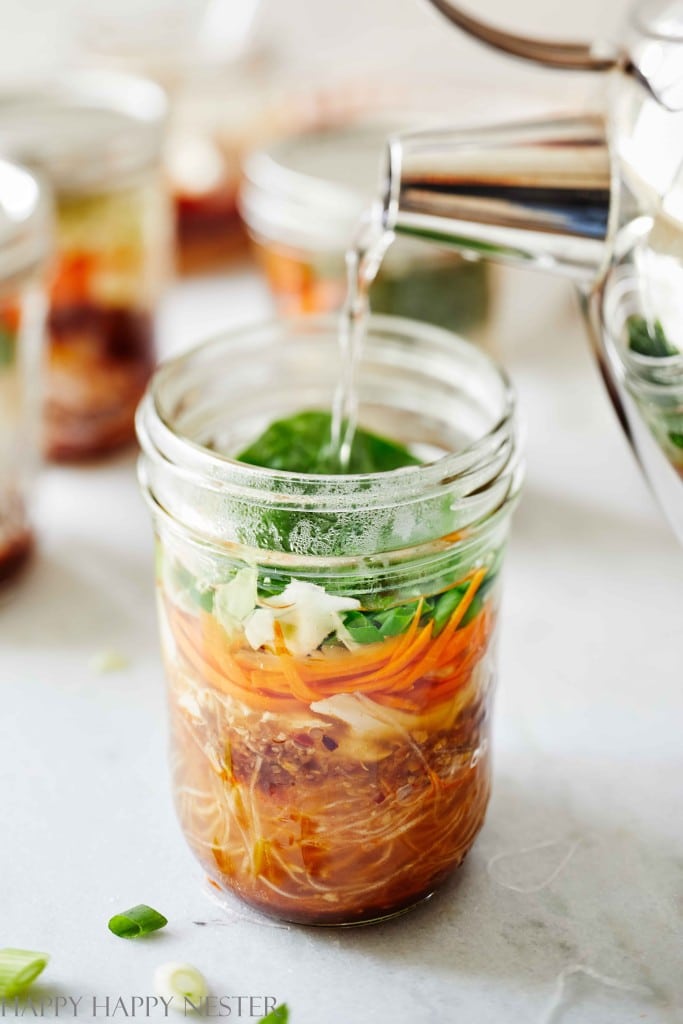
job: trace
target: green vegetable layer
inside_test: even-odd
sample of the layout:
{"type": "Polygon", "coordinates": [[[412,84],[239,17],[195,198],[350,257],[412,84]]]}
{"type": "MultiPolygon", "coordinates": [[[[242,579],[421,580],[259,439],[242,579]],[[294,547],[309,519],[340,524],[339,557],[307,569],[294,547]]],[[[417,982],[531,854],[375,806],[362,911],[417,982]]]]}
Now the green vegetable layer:
{"type": "MultiPolygon", "coordinates": [[[[338,460],[331,446],[331,434],[332,418],[330,412],[310,410],[298,413],[290,417],[273,422],[257,439],[237,456],[240,461],[265,468],[290,472],[316,474],[341,474],[338,460]]],[[[420,463],[403,445],[389,439],[357,428],[354,438],[347,473],[354,474],[385,472],[420,463]]]]}
{"type": "Polygon", "coordinates": [[[0,324],[0,367],[12,366],[16,359],[16,336],[5,327],[0,324]]]}
{"type": "Polygon", "coordinates": [[[643,316],[630,316],[627,323],[629,343],[629,347],[632,351],[644,356],[659,358],[678,355],[680,351],[667,338],[660,320],[655,320],[651,325],[643,316]]]}

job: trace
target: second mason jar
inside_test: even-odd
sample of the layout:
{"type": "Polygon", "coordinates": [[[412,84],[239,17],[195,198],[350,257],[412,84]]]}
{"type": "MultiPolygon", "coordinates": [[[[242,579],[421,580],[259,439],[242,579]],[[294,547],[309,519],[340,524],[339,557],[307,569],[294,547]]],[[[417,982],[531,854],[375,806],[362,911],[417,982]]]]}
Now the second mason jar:
{"type": "MultiPolygon", "coordinates": [[[[246,161],[239,205],[279,310],[285,314],[329,312],[339,308],[344,300],[346,284],[344,256],[357,231],[359,221],[378,197],[380,163],[388,137],[406,123],[387,117],[325,127],[295,135],[251,155],[246,161]]],[[[472,261],[417,239],[400,238],[392,245],[369,294],[374,312],[404,316],[473,335],[485,326],[491,303],[490,269],[484,262],[472,261]]]]}
{"type": "Polygon", "coordinates": [[[42,170],[51,181],[56,195],[56,252],[51,278],[48,320],[49,345],[44,408],[45,446],[48,455],[59,460],[100,454],[134,438],[134,412],[155,363],[153,317],[169,241],[166,202],[159,182],[160,155],[166,107],[163,91],[150,82],[127,75],[85,72],[62,79],[41,90],[0,96],[0,151],[42,170]]]}
{"type": "Polygon", "coordinates": [[[214,882],[276,917],[308,924],[346,924],[378,920],[400,912],[430,895],[463,860],[483,822],[490,789],[490,717],[495,678],[501,568],[508,529],[520,482],[513,399],[506,378],[482,352],[444,330],[395,318],[372,317],[359,369],[359,420],[366,451],[384,457],[399,443],[408,447],[410,464],[388,471],[330,476],[254,466],[254,439],[272,427],[257,446],[276,461],[321,440],[339,374],[337,318],[310,318],[240,331],[204,345],[160,368],[138,412],[141,480],[157,532],[157,583],[162,645],[169,685],[176,805],[188,842],[214,882]]]}

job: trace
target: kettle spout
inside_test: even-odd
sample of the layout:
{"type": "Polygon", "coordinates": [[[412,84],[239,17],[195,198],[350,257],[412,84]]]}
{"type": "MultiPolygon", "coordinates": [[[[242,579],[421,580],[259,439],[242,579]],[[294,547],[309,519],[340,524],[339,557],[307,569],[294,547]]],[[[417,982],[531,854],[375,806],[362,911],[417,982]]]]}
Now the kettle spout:
{"type": "Polygon", "coordinates": [[[490,259],[562,273],[587,286],[598,278],[608,259],[608,240],[612,224],[610,155],[604,123],[600,117],[587,116],[461,131],[452,130],[416,132],[394,136],[388,142],[383,173],[383,218],[385,228],[398,234],[418,236],[490,259]]]}

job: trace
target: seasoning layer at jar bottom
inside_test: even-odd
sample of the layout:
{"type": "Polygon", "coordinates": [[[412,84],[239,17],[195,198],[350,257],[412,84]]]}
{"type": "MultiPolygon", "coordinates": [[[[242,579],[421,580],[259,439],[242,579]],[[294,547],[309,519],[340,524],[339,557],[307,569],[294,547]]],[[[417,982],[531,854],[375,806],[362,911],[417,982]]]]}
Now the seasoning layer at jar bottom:
{"type": "Polygon", "coordinates": [[[120,308],[104,309],[85,304],[60,310],[53,308],[48,321],[50,340],[45,401],[46,446],[49,457],[56,460],[65,460],[102,454],[133,441],[135,411],[154,367],[153,323],[151,313],[120,308]]]}

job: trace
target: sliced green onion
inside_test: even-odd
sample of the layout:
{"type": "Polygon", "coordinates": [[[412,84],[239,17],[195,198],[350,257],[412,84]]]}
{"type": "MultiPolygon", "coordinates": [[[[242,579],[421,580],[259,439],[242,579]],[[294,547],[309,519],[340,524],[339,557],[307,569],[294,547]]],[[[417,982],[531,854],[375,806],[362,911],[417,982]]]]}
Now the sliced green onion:
{"type": "Polygon", "coordinates": [[[208,987],[205,979],[201,972],[191,964],[178,962],[169,962],[157,968],[154,977],[155,989],[157,994],[168,1000],[177,997],[183,1000],[183,1004],[174,1007],[184,1013],[185,1009],[184,1000],[189,1000],[196,1008],[208,994],[208,987]]]}
{"type": "Polygon", "coordinates": [[[282,1004],[278,1006],[266,1016],[261,1019],[257,1024],[288,1024],[289,1016],[289,1012],[287,1004],[282,1004]]]}
{"type": "Polygon", "coordinates": [[[109,930],[119,937],[132,938],[144,935],[162,928],[168,923],[165,917],[152,908],[146,905],[138,905],[122,913],[113,916],[108,923],[109,930]]]}
{"type": "Polygon", "coordinates": [[[34,980],[38,977],[47,965],[49,958],[47,954],[32,951],[10,948],[0,949],[0,998],[12,998],[20,994],[31,985],[34,980]]]}

